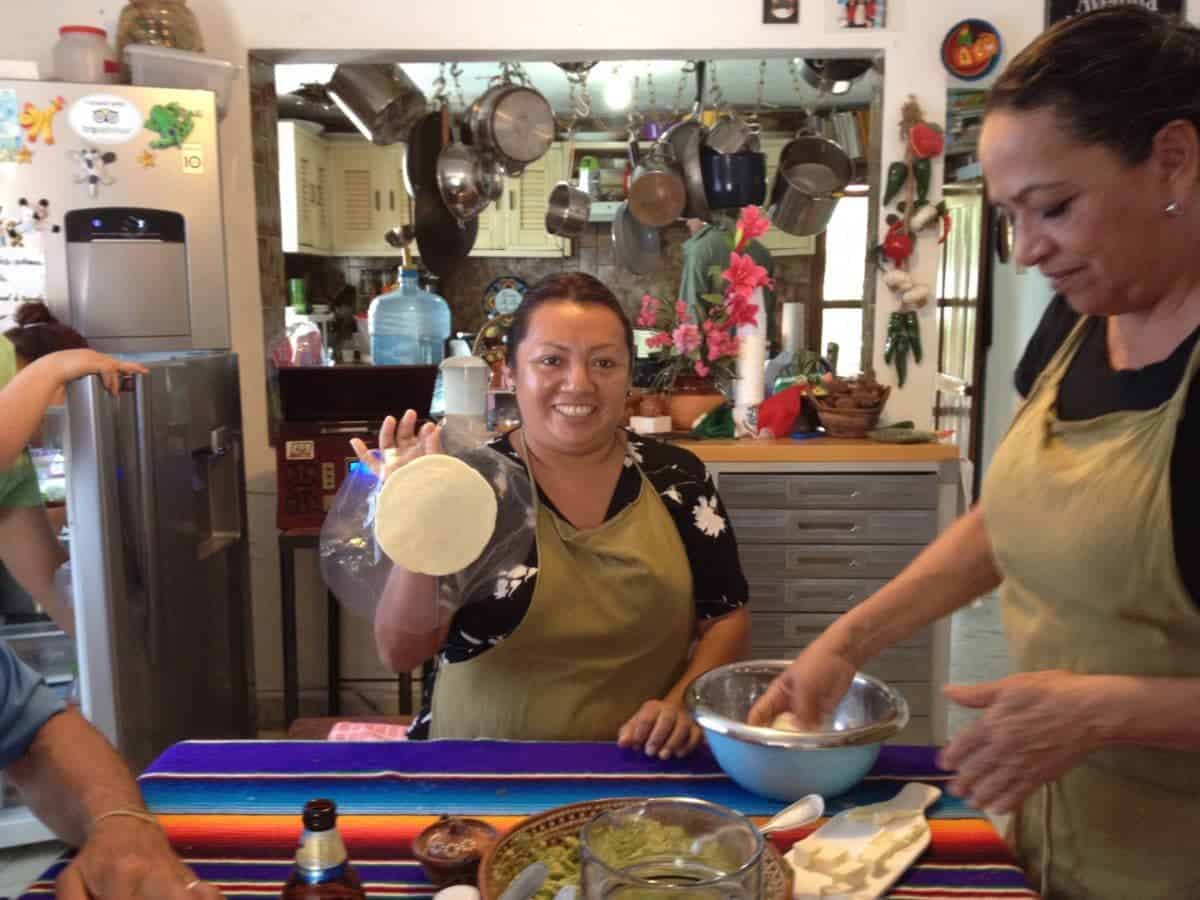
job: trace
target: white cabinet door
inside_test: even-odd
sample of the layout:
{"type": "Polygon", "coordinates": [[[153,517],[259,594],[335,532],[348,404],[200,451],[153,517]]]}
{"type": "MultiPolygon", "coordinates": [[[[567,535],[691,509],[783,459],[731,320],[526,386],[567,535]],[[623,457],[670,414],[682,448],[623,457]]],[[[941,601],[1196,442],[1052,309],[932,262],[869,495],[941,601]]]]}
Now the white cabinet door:
{"type": "MultiPolygon", "coordinates": [[[[775,256],[810,255],[815,252],[815,236],[797,236],[789,234],[778,228],[773,227],[758,240],[775,256]]],[[[789,141],[785,138],[764,138],[761,142],[761,150],[766,154],[768,203],[774,182],[781,150],[789,141]]]]}
{"type": "Polygon", "coordinates": [[[489,205],[478,217],[478,235],[471,255],[500,255],[507,243],[506,236],[507,220],[508,188],[506,183],[505,191],[497,201],[489,205]]]}
{"type": "Polygon", "coordinates": [[[279,183],[283,248],[285,252],[324,253],[330,250],[329,181],[329,167],[328,148],[325,141],[293,122],[279,122],[278,129],[280,168],[279,183]]]}
{"type": "Polygon", "coordinates": [[[334,185],[333,247],[335,254],[373,253],[382,245],[386,219],[384,213],[384,189],[380,177],[382,171],[377,159],[378,148],[366,141],[342,142],[332,143],[331,152],[334,185]]]}
{"type": "Polygon", "coordinates": [[[557,183],[565,178],[564,149],[562,143],[555,143],[541,160],[527,167],[519,180],[509,180],[507,201],[505,212],[507,219],[505,256],[567,256],[566,241],[546,232],[545,219],[550,191],[557,183]]]}

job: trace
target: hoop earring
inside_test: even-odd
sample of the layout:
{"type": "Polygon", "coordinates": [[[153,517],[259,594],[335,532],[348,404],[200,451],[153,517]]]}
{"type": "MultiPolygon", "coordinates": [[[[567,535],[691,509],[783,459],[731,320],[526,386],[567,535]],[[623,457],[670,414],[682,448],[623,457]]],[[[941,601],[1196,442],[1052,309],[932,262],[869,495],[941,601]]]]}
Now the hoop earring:
{"type": "Polygon", "coordinates": [[[1164,211],[1165,214],[1171,217],[1178,217],[1183,215],[1184,211],[1183,207],[1178,201],[1171,201],[1165,206],[1164,211]]]}

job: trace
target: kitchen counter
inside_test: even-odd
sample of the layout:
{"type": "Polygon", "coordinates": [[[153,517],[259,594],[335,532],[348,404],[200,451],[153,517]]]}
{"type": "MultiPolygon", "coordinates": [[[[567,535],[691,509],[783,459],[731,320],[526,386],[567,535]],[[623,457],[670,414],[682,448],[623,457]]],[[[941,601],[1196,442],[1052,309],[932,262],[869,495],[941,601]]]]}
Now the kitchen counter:
{"type": "Polygon", "coordinates": [[[672,442],[691,451],[706,463],[880,463],[893,464],[957,462],[960,448],[947,444],[893,444],[861,439],[819,437],[799,440],[789,439],[774,440],[734,439],[695,440],[683,439],[672,442]]]}

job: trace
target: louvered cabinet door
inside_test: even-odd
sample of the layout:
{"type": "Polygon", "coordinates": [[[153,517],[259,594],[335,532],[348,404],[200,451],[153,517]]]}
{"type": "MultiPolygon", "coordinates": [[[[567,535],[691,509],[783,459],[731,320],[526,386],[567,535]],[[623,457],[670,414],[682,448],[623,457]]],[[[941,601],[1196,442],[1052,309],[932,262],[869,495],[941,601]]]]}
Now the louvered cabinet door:
{"type": "Polygon", "coordinates": [[[380,182],[381,170],[377,156],[379,149],[365,142],[334,143],[331,150],[334,189],[333,226],[332,245],[335,253],[374,253],[386,245],[383,240],[387,217],[385,189],[380,182]]]}
{"type": "Polygon", "coordinates": [[[509,179],[505,213],[507,217],[507,243],[505,249],[509,255],[567,256],[566,242],[546,232],[545,219],[551,188],[565,177],[564,152],[562,144],[556,142],[543,158],[525,169],[520,179],[509,179]]]}

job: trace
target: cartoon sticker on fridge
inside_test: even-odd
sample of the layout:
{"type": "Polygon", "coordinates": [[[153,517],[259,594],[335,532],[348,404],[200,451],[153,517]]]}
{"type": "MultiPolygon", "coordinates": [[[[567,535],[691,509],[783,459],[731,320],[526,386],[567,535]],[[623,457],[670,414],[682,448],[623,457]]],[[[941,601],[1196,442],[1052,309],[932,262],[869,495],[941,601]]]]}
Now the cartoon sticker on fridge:
{"type": "Polygon", "coordinates": [[[156,150],[182,147],[195,129],[195,120],[199,114],[187,109],[177,102],[173,101],[168,103],[155,105],[151,108],[149,116],[145,122],[145,128],[159,136],[149,144],[150,148],[156,150]]]}
{"type": "Polygon", "coordinates": [[[19,112],[15,90],[0,90],[0,162],[16,162],[17,154],[24,149],[24,139],[22,130],[19,123],[19,112]]]}
{"type": "Polygon", "coordinates": [[[79,170],[74,177],[75,184],[87,184],[89,198],[97,198],[100,186],[110,186],[117,181],[106,168],[117,160],[117,153],[110,151],[102,151],[94,147],[87,147],[82,150],[72,151],[71,156],[77,162],[79,170]]]}
{"type": "Polygon", "coordinates": [[[23,107],[19,119],[19,124],[26,132],[26,140],[28,144],[36,144],[41,138],[46,146],[52,146],[55,142],[53,127],[54,118],[65,106],[64,97],[58,96],[46,106],[38,109],[32,102],[26,102],[23,107]]]}

